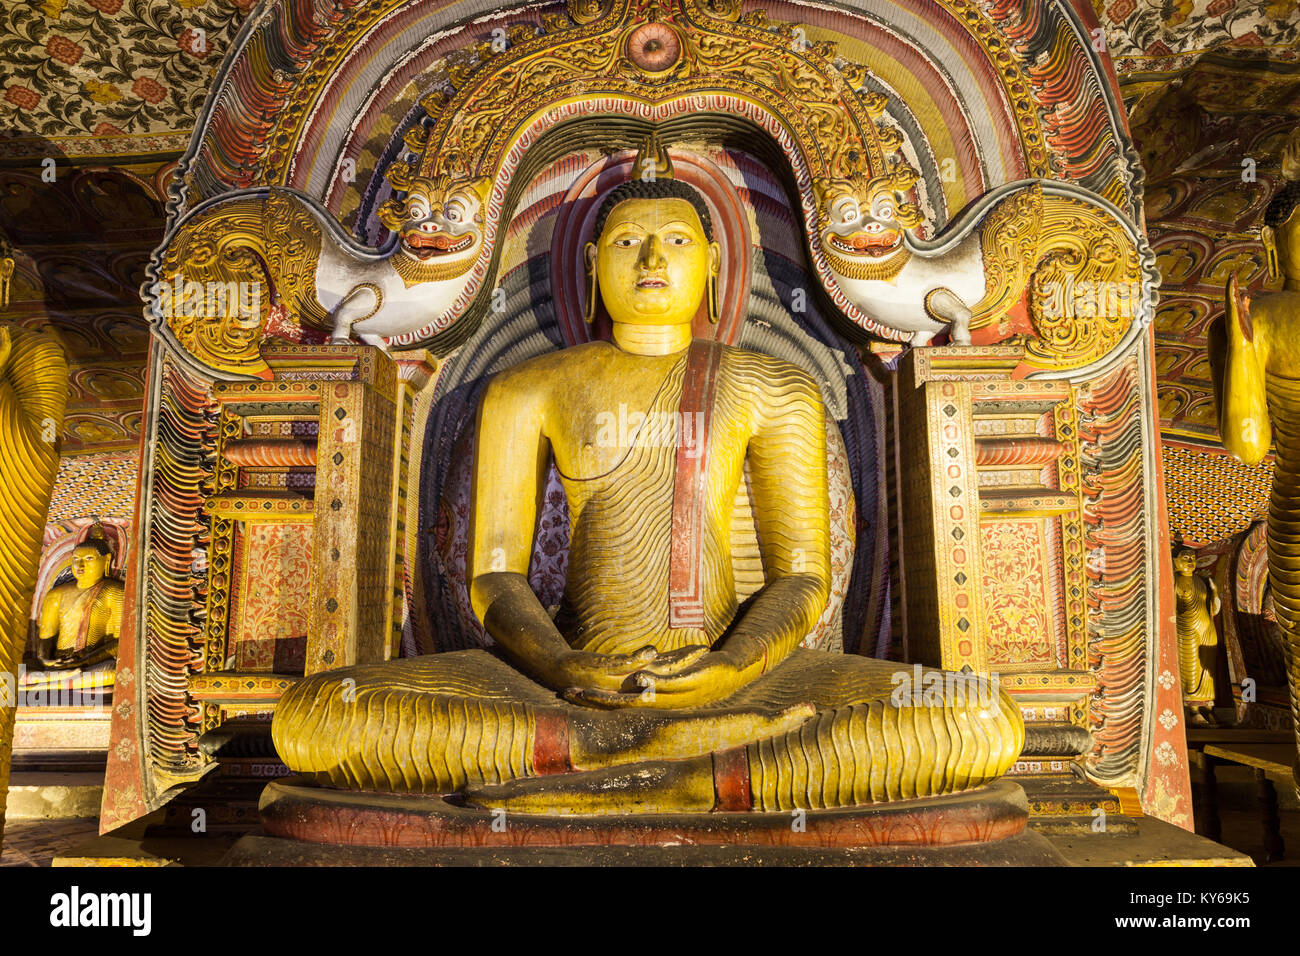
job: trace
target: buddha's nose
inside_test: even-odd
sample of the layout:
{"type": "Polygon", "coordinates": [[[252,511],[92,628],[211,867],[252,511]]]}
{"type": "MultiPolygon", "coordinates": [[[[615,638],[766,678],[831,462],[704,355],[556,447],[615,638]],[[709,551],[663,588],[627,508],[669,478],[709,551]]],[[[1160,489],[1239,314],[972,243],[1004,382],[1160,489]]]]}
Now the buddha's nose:
{"type": "Polygon", "coordinates": [[[647,269],[658,269],[663,267],[665,263],[663,256],[661,243],[658,236],[651,233],[644,244],[641,257],[641,265],[647,269]]]}

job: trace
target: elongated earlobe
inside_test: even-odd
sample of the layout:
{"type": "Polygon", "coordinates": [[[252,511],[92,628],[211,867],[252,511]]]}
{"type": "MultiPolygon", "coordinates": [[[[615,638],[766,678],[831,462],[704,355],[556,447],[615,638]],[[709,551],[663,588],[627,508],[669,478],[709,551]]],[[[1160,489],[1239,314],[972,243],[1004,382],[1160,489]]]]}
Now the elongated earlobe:
{"type": "Polygon", "coordinates": [[[716,325],[719,320],[717,283],[720,270],[720,246],[715,242],[711,242],[709,250],[709,275],[707,283],[707,299],[708,316],[710,323],[716,325]]]}
{"type": "Polygon", "coordinates": [[[589,280],[588,281],[587,299],[584,317],[587,324],[593,324],[596,312],[596,303],[598,294],[595,261],[595,247],[593,243],[588,243],[585,248],[585,258],[589,280]]]}

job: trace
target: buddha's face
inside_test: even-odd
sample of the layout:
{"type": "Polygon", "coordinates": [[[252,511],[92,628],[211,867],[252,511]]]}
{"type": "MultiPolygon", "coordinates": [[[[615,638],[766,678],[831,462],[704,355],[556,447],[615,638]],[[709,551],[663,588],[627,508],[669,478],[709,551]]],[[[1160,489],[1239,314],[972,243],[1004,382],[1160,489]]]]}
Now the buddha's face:
{"type": "Polygon", "coordinates": [[[79,589],[86,589],[91,587],[107,575],[112,554],[100,554],[95,548],[88,546],[82,546],[74,549],[72,561],[72,570],[79,589]]]}
{"type": "Polygon", "coordinates": [[[602,234],[586,247],[589,269],[594,264],[600,294],[614,323],[669,325],[689,323],[695,316],[711,276],[719,272],[720,245],[707,239],[697,212],[688,200],[677,198],[631,199],[619,203],[609,212],[602,234]]]}
{"type": "Polygon", "coordinates": [[[1194,552],[1190,551],[1181,551],[1174,557],[1174,568],[1180,574],[1185,575],[1189,575],[1194,573],[1196,569],[1196,556],[1194,552]]]}

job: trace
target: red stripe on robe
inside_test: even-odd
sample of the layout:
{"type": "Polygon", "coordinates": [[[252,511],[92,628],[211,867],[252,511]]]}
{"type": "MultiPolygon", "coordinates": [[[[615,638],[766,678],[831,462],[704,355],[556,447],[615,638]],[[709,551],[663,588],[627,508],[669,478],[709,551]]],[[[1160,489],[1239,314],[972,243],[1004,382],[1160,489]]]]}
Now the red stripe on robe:
{"type": "Polygon", "coordinates": [[[709,440],[712,414],[722,350],[720,343],[697,339],[692,342],[688,354],[679,409],[672,522],[669,586],[669,627],[703,629],[705,625],[703,593],[704,558],[704,526],[706,517],[709,440]]]}

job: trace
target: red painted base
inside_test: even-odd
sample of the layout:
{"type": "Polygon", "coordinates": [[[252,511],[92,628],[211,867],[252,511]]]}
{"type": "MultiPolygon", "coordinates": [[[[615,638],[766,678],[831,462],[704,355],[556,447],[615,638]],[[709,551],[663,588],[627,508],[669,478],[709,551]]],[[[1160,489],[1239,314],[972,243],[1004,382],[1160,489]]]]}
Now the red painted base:
{"type": "Polygon", "coordinates": [[[972,846],[1015,837],[1024,831],[1029,813],[1025,794],[1018,785],[1005,779],[975,790],[944,797],[835,810],[758,813],[729,812],[611,816],[509,814],[461,806],[442,796],[384,794],[326,789],[296,777],[270,783],[263,791],[259,808],[266,835],[320,844],[366,847],[453,848],[665,846],[862,848],[972,846]]]}

